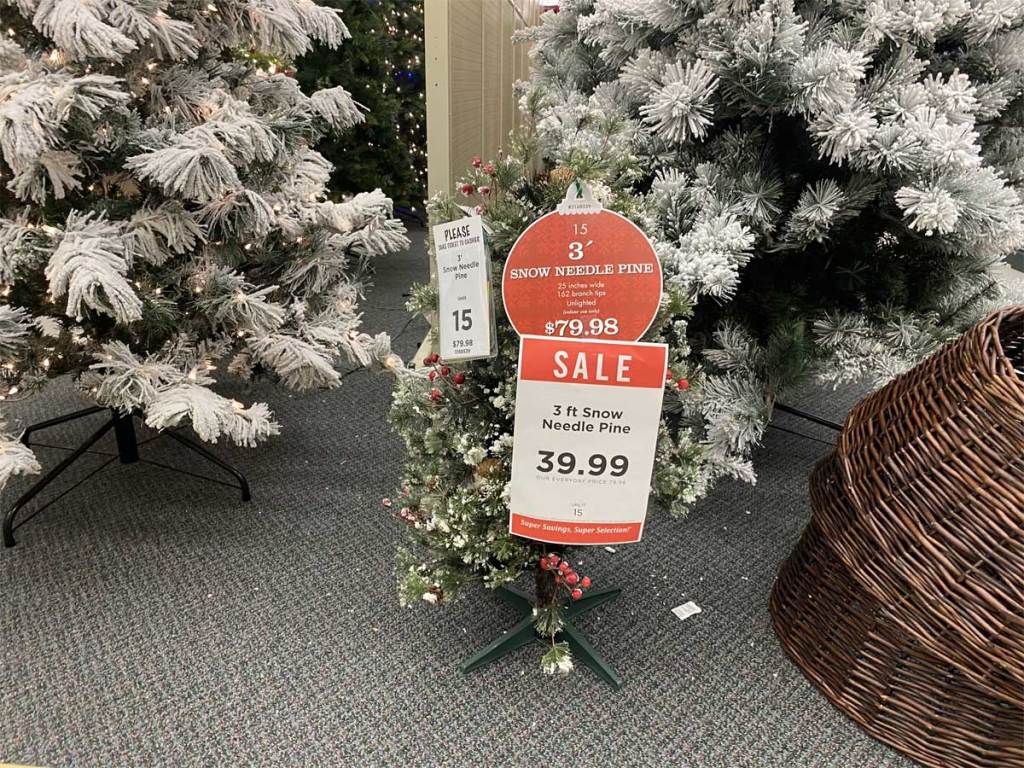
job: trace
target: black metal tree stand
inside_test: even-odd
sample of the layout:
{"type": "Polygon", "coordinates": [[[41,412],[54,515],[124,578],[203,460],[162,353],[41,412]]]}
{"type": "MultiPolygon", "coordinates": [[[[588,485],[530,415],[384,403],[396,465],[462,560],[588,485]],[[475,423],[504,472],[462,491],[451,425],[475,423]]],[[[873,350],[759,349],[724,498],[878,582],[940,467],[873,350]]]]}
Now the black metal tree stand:
{"type": "MultiPolygon", "coordinates": [[[[802,410],[780,403],[775,403],[774,407],[777,411],[789,414],[802,420],[824,427],[837,434],[842,431],[842,424],[802,410]]],[[[772,421],[767,426],[773,429],[809,440],[834,447],[834,443],[777,424],[772,421]]]]}
{"type": "Polygon", "coordinates": [[[123,464],[144,463],[207,481],[240,489],[242,502],[248,502],[251,497],[247,480],[239,471],[196,442],[173,430],[164,430],[144,441],[137,441],[134,425],[134,416],[101,406],[95,406],[34,424],[26,428],[19,440],[25,445],[70,450],[69,454],[24,493],[5,514],[2,529],[4,548],[16,546],[15,531],[55,502],[116,460],[123,464]],[[165,435],[195,453],[233,477],[236,484],[140,457],[139,447],[160,437],[165,435]],[[105,411],[109,413],[109,419],[80,445],[74,449],[32,442],[32,434],[66,423],[105,411]],[[106,460],[64,491],[19,520],[18,515],[25,506],[85,454],[105,456],[106,460]],[[92,450],[93,446],[112,429],[116,442],[117,453],[92,450]]]}

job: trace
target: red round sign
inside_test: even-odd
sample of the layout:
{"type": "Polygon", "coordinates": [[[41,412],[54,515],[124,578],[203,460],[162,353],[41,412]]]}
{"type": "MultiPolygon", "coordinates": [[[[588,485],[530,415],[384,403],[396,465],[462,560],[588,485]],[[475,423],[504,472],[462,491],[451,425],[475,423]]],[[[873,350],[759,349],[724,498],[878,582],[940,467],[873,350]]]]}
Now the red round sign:
{"type": "Polygon", "coordinates": [[[552,212],[535,221],[516,241],[505,264],[502,283],[504,307],[511,323],[520,335],[558,336],[636,341],[647,331],[659,307],[662,290],[662,270],[654,248],[644,233],[628,219],[612,211],[597,210],[585,213],[552,212]]]}

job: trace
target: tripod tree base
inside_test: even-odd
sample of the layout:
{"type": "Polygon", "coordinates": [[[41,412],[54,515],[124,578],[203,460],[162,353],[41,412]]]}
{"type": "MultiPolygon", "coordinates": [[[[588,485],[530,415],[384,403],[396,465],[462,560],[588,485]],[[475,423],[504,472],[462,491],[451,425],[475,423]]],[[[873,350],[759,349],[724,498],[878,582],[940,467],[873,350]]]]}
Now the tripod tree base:
{"type": "Polygon", "coordinates": [[[34,433],[101,412],[109,410],[109,418],[91,435],[26,491],[5,514],[2,525],[3,547],[10,548],[16,545],[14,531],[89,478],[116,460],[123,464],[146,463],[210,482],[238,488],[244,503],[252,499],[248,481],[239,471],[196,442],[172,430],[163,430],[157,436],[167,436],[232,476],[237,483],[230,483],[150,460],[141,458],[132,415],[99,406],[95,406],[31,425],[24,430],[19,440],[28,447],[34,433]],[[85,454],[97,454],[108,458],[71,487],[18,521],[17,516],[24,507],[85,454]],[[93,446],[112,429],[115,436],[117,453],[109,453],[92,450],[93,446]]]}
{"type": "MultiPolygon", "coordinates": [[[[498,596],[518,611],[523,616],[513,627],[461,663],[459,669],[463,674],[467,674],[534,641],[546,646],[550,640],[536,632],[534,625],[534,601],[529,595],[513,587],[504,586],[497,589],[498,596]]],[[[609,588],[601,590],[590,590],[582,599],[568,603],[564,608],[564,620],[562,629],[555,640],[568,642],[573,654],[573,659],[589,668],[616,691],[622,687],[622,680],[614,668],[601,656],[572,623],[572,619],[618,597],[621,592],[620,588],[609,588]]]]}

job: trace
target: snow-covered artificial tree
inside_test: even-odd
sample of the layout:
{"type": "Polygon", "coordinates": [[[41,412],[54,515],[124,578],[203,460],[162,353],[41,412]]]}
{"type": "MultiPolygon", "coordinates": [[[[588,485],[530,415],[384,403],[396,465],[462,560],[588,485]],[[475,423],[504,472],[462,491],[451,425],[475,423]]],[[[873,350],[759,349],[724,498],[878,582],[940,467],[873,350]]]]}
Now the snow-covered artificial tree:
{"type": "Polygon", "coordinates": [[[524,107],[535,114],[546,157],[585,178],[610,176],[627,181],[643,199],[646,228],[662,253],[668,280],[695,303],[689,342],[719,372],[708,380],[721,424],[739,449],[758,439],[772,404],[787,387],[811,371],[834,383],[870,374],[887,379],[958,332],[993,302],[1004,302],[990,269],[1024,245],[1024,213],[1020,193],[1024,172],[1024,3],[1019,0],[863,0],[839,3],[799,0],[716,2],[698,0],[568,0],[526,35],[534,41],[535,76],[523,95],[524,107]]]}
{"type": "MultiPolygon", "coordinates": [[[[201,439],[252,446],[279,430],[267,405],[226,399],[211,388],[216,374],[270,375],[296,391],[339,385],[338,362],[397,365],[386,335],[370,336],[360,330],[361,280],[372,259],[407,245],[402,224],[392,217],[392,202],[377,189],[337,203],[326,194],[331,167],[312,147],[320,137],[363,120],[359,107],[341,86],[305,95],[285,69],[317,41],[337,47],[349,36],[338,12],[305,0],[17,0],[0,9],[0,400],[23,396],[54,375],[76,373],[84,391],[101,404],[140,414],[155,429],[190,423],[201,439]]],[[[0,444],[0,480],[39,468],[30,452],[7,435],[0,444]]]]}
{"type": "MultiPolygon", "coordinates": [[[[568,570],[569,562],[547,559],[551,547],[509,533],[508,484],[510,480],[519,338],[504,313],[499,279],[514,240],[534,221],[557,207],[576,175],[566,165],[546,169],[537,161],[536,142],[526,127],[510,153],[490,163],[479,163],[460,184],[458,193],[470,197],[490,231],[497,317],[497,355],[490,359],[450,365],[431,354],[417,369],[400,368],[390,419],[407,447],[401,491],[384,505],[408,525],[410,542],[400,555],[399,589],[402,602],[438,603],[455,598],[467,582],[479,582],[493,589],[510,583],[531,570],[537,582],[537,630],[552,637],[561,625],[560,598],[589,586],[589,579],[568,570]]],[[[652,484],[652,498],[656,506],[680,514],[705,494],[718,478],[725,476],[754,480],[748,457],[733,449],[732,429],[721,417],[717,390],[710,386],[703,361],[694,357],[687,340],[691,305],[687,290],[680,283],[667,283],[658,314],[643,340],[669,344],[669,364],[652,484]]],[[[639,221],[647,207],[645,199],[634,195],[622,178],[601,178],[591,172],[589,185],[603,206],[639,221]]],[[[428,210],[433,224],[456,220],[469,213],[446,194],[433,198],[428,210]]],[[[429,317],[438,311],[436,289],[425,284],[414,289],[409,311],[429,317]]],[[[546,671],[565,671],[572,667],[566,646],[558,645],[544,659],[546,671]]]]}

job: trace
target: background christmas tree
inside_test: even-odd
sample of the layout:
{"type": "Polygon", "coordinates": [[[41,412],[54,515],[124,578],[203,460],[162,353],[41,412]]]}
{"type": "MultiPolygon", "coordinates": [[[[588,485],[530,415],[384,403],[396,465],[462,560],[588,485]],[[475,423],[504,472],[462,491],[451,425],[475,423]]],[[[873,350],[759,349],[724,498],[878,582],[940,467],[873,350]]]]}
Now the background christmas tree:
{"type": "Polygon", "coordinates": [[[537,113],[546,155],[584,178],[611,173],[645,197],[648,233],[658,241],[673,282],[696,302],[690,341],[718,369],[719,407],[740,441],[756,440],[773,401],[810,371],[836,382],[872,373],[883,379],[905,368],[960,330],[993,302],[1004,301],[990,269],[1024,245],[1022,96],[1024,4],[994,0],[972,4],[957,0],[872,0],[858,5],[772,0],[750,4],[679,3],[674,0],[570,0],[533,30],[536,76],[523,102],[537,113]]]}
{"type": "Polygon", "coordinates": [[[349,90],[354,100],[368,110],[365,121],[344,133],[329,137],[320,143],[318,150],[336,166],[329,185],[335,192],[348,193],[379,186],[398,205],[420,215],[423,211],[426,179],[426,140],[425,85],[423,73],[424,28],[422,3],[396,0],[330,0],[326,5],[341,9],[353,38],[339,50],[321,45],[297,61],[297,77],[306,93],[340,84],[349,90]]]}
{"type": "MultiPolygon", "coordinates": [[[[316,41],[336,47],[349,37],[338,13],[305,0],[259,3],[237,2],[83,3],[73,0],[4,5],[0,25],[8,34],[0,43],[0,214],[0,355],[0,397],[20,397],[56,374],[76,373],[85,392],[102,404],[141,414],[153,429],[190,423],[202,440],[254,445],[279,430],[266,404],[242,405],[211,390],[216,374],[268,375],[297,390],[337,386],[339,356],[359,364],[397,365],[386,335],[370,336],[360,331],[360,277],[369,261],[408,244],[388,198],[377,189],[339,203],[326,201],[331,165],[310,146],[324,134],[361,123],[363,114],[341,86],[305,95],[284,71],[316,41]]],[[[0,449],[0,479],[38,468],[30,453],[8,437],[0,449]]]]}

